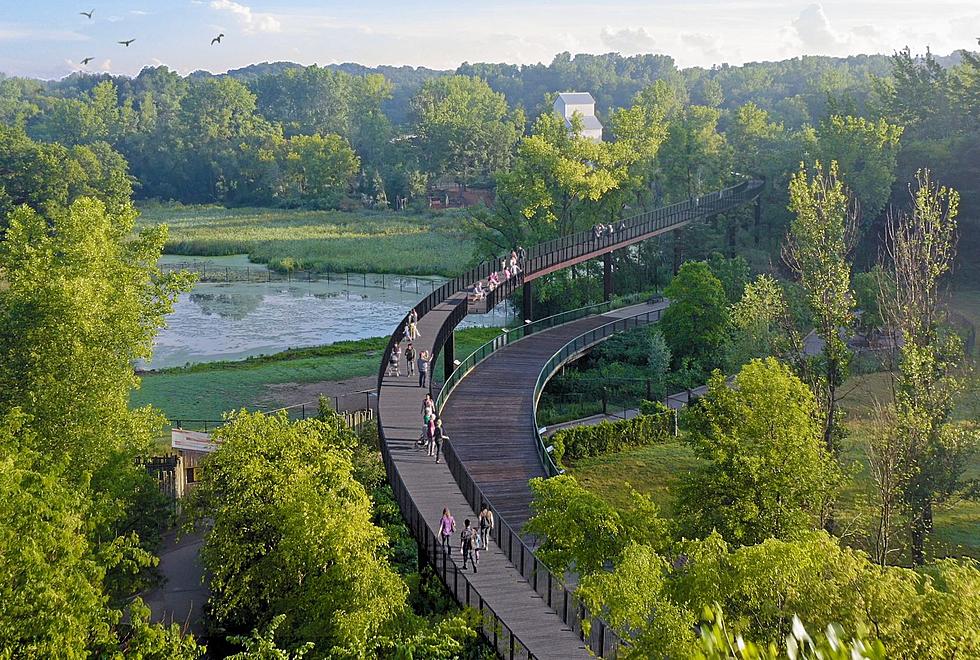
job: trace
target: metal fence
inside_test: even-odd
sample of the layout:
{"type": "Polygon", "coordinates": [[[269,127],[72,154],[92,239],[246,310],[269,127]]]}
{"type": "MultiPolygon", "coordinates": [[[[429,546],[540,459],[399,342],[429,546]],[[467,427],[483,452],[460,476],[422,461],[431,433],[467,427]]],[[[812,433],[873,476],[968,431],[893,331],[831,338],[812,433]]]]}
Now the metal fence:
{"type": "Polygon", "coordinates": [[[311,282],[315,281],[340,284],[349,287],[373,288],[420,294],[434,291],[437,286],[441,285],[442,279],[436,279],[406,275],[363,273],[339,273],[326,271],[302,270],[277,271],[269,268],[243,266],[222,266],[200,261],[190,261],[164,264],[160,267],[162,272],[194,272],[200,282],[221,283],[311,282]]]}
{"type": "MultiPolygon", "coordinates": [[[[535,657],[525,644],[488,604],[470,582],[470,574],[463,571],[444,553],[433,529],[429,527],[407,490],[386,443],[381,442],[382,456],[395,499],[409,528],[423,551],[421,559],[432,566],[459,604],[475,608],[482,616],[481,631],[499,657],[514,659],[531,659],[535,657]]],[[[458,463],[447,442],[444,446],[447,464],[458,463]]],[[[501,520],[497,528],[504,527],[501,520]]]]}
{"type": "MultiPolygon", "coordinates": [[[[366,423],[374,419],[377,398],[374,392],[366,392],[352,395],[358,397],[359,401],[365,404],[365,408],[341,409],[338,403],[340,397],[326,397],[326,401],[332,401],[336,406],[334,410],[343,420],[348,427],[354,430],[358,430],[366,423]]],[[[221,419],[205,419],[171,418],[167,420],[171,428],[189,431],[201,431],[208,433],[224,425],[228,421],[221,419]]],[[[318,417],[320,410],[318,401],[311,401],[272,410],[261,411],[265,414],[273,414],[285,412],[289,420],[301,420],[318,417]]]]}
{"type": "Polygon", "coordinates": [[[554,476],[563,472],[555,463],[542,438],[537,418],[537,408],[541,393],[551,376],[563,365],[592,346],[611,335],[654,323],[661,319],[662,309],[653,310],[611,322],[582,334],[567,343],[545,363],[536,382],[533,394],[532,421],[535,431],[537,449],[548,476],[554,476]]]}

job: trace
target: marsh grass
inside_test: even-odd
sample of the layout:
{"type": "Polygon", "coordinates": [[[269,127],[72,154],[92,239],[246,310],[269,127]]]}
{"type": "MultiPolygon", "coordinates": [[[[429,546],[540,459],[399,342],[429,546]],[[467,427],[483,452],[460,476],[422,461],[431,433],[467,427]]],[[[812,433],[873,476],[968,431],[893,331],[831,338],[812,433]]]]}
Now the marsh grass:
{"type": "Polygon", "coordinates": [[[216,206],[151,205],[143,207],[138,226],[169,225],[169,234],[164,253],[194,256],[219,256],[247,253],[253,262],[264,263],[277,270],[311,270],[317,272],[358,272],[453,276],[465,270],[473,256],[473,244],[462,231],[463,216],[458,211],[432,214],[373,211],[342,212],[255,208],[227,208],[216,206]]]}

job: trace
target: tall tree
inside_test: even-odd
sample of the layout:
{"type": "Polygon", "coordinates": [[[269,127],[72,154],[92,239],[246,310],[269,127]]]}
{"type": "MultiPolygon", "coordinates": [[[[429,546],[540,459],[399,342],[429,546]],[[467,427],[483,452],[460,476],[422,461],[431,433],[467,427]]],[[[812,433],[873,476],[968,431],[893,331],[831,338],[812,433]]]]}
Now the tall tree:
{"type": "Polygon", "coordinates": [[[659,325],[670,348],[676,366],[680,366],[685,359],[693,361],[695,367],[707,372],[719,365],[728,335],[729,320],[726,296],[721,282],[704,262],[687,262],[681,268],[678,274],[664,290],[664,294],[671,302],[670,306],[665,310],[659,325]]]}
{"type": "Polygon", "coordinates": [[[920,171],[910,191],[912,198],[911,213],[894,213],[887,226],[886,241],[887,258],[884,266],[891,282],[891,287],[882,287],[882,298],[886,300],[886,315],[894,338],[900,338],[899,363],[894,385],[894,398],[897,430],[903,442],[902,471],[903,504],[909,516],[913,562],[921,565],[925,559],[924,548],[933,526],[933,507],[961,488],[965,456],[976,444],[977,438],[950,423],[954,403],[964,384],[957,371],[963,356],[962,341],[946,324],[946,314],[942,296],[941,279],[953,267],[959,197],[956,191],[935,183],[928,171],[920,171]]]}
{"type": "Polygon", "coordinates": [[[711,378],[708,392],[690,411],[685,421],[689,429],[689,441],[703,461],[684,479],[680,497],[682,515],[687,533],[700,537],[716,530],[729,542],[747,545],[758,543],[770,537],[791,539],[798,531],[813,528],[840,477],[836,464],[823,446],[812,393],[786,366],[771,358],[751,362],[741,369],[731,388],[719,371],[711,378]]]}
{"type": "Polygon", "coordinates": [[[523,131],[524,119],[522,112],[511,112],[504,96],[494,91],[481,79],[464,76],[451,76],[428,80],[412,101],[416,116],[416,128],[422,147],[423,159],[430,174],[436,176],[448,174],[465,187],[479,177],[488,177],[498,170],[504,169],[510,161],[513,149],[523,131]]]}
{"type": "Polygon", "coordinates": [[[790,182],[790,208],[795,214],[784,248],[784,259],[796,274],[805,294],[814,322],[814,332],[823,343],[821,356],[811,373],[805,374],[820,404],[824,444],[835,456],[839,450],[841,428],[838,391],[847,376],[851,355],[845,340],[853,320],[853,303],[850,280],[851,267],[848,256],[853,245],[856,215],[853,202],[840,177],[836,163],[832,161],[827,172],[817,163],[812,178],[803,165],[790,182]]]}

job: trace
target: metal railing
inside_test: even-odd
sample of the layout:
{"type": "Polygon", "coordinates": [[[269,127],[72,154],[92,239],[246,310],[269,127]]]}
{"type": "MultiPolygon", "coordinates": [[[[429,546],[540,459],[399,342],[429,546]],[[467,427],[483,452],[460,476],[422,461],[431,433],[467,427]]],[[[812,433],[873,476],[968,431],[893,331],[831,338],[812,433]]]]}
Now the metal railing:
{"type": "MultiPolygon", "coordinates": [[[[640,214],[622,221],[623,227],[610,236],[595,237],[591,231],[584,231],[533,246],[524,261],[521,275],[504,282],[488,295],[488,307],[509,295],[530,276],[570,261],[609,251],[631,244],[640,238],[727,210],[755,197],[761,189],[763,182],[752,180],[701,197],[640,214]]],[[[495,510],[496,523],[495,541],[535,590],[566,624],[582,635],[582,620],[591,620],[588,647],[597,655],[604,657],[614,654],[622,640],[599,617],[592,617],[570,589],[547,569],[530,548],[495,510]]],[[[437,355],[455,327],[467,314],[468,288],[497,270],[499,262],[495,259],[482,263],[463,274],[448,281],[420,301],[414,308],[420,319],[441,304],[455,298],[455,305],[440,328],[433,344],[433,356],[437,355]]],[[[485,617],[490,617],[490,626],[484,625],[483,633],[502,657],[532,657],[529,650],[498,615],[490,609],[466,577],[444,559],[441,577],[459,602],[470,604],[474,593],[485,617]],[[465,583],[465,594],[460,592],[459,579],[465,583]]],[[[435,534],[428,528],[406,489],[388,448],[379,412],[379,430],[384,461],[396,499],[415,537],[426,547],[435,541],[435,534]]],[[[460,488],[475,512],[485,503],[492,507],[454,452],[450,441],[444,445],[447,464],[460,488]]],[[[393,347],[405,334],[410,312],[399,323],[390,338],[380,364],[377,381],[379,396],[393,347]]],[[[536,443],[541,460],[551,475],[559,473],[538,436],[536,443]]],[[[661,313],[657,310],[611,323],[601,327],[638,327],[637,318],[661,313]]],[[[451,390],[472,366],[453,371],[461,374],[450,385],[451,390]]],[[[535,387],[535,407],[541,390],[535,387]]],[[[437,562],[435,552],[429,562],[437,562]]]]}
{"type": "Polygon", "coordinates": [[[600,326],[580,335],[567,343],[549,359],[542,368],[534,388],[532,399],[532,421],[534,428],[537,451],[547,474],[554,477],[563,471],[556,465],[543,441],[537,419],[537,408],[541,393],[549,379],[564,364],[580,353],[611,335],[654,323],[660,320],[663,310],[660,308],[622,319],[600,326]]]}
{"type": "Polygon", "coordinates": [[[537,557],[533,549],[518,532],[514,530],[477,485],[462,462],[455,453],[451,440],[443,444],[443,453],[447,465],[473,511],[480,511],[484,505],[492,512],[496,523],[492,532],[494,541],[514,567],[542,599],[574,633],[584,640],[593,653],[599,657],[614,657],[622,641],[612,628],[600,617],[590,615],[587,609],[569,586],[537,557]],[[590,622],[588,639],[584,638],[583,620],[590,622]]]}
{"type": "MultiPolygon", "coordinates": [[[[381,443],[383,461],[391,484],[394,497],[410,530],[422,549],[422,560],[430,565],[459,603],[474,608],[482,614],[481,631],[499,657],[511,659],[535,658],[526,645],[487,603],[471,583],[469,574],[461,570],[443,551],[435,533],[428,525],[407,490],[386,443],[381,443]]],[[[458,461],[446,442],[444,446],[447,463],[458,461]]],[[[498,528],[503,526],[502,520],[498,528]]]]}
{"type": "Polygon", "coordinates": [[[607,312],[612,308],[612,303],[607,301],[579,308],[554,315],[510,329],[503,329],[502,333],[490,341],[482,345],[461,361],[445,381],[435,402],[435,409],[441,413],[445,401],[455,387],[474,367],[500,348],[511,344],[539,331],[586,317],[607,312]]]}

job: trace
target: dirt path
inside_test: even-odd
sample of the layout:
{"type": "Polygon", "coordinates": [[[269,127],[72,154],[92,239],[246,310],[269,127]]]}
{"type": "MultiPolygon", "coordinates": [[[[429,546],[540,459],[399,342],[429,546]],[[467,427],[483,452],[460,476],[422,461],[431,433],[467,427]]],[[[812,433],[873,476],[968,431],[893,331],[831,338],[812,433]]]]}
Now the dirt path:
{"type": "Polygon", "coordinates": [[[276,406],[283,407],[315,403],[321,395],[327,397],[343,410],[363,409],[369,401],[371,408],[376,408],[376,399],[375,392],[377,384],[377,376],[364,376],[337,381],[323,381],[311,383],[285,383],[266,386],[262,399],[272,407],[276,406]]]}

